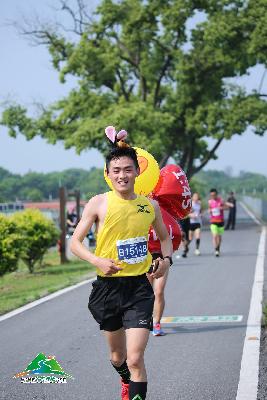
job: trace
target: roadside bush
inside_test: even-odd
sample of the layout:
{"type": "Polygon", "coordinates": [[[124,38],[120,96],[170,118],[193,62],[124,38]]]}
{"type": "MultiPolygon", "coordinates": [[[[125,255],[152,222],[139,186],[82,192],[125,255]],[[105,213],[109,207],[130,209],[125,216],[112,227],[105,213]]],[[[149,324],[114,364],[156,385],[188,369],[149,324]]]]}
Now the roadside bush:
{"type": "Polygon", "coordinates": [[[23,240],[23,244],[22,248],[21,257],[29,269],[30,273],[33,273],[36,262],[41,261],[44,255],[49,248],[56,244],[59,236],[59,232],[52,221],[44,216],[39,210],[33,209],[28,209],[24,211],[16,213],[12,216],[12,219],[16,225],[19,233],[23,240]]]}
{"type": "Polygon", "coordinates": [[[16,224],[9,218],[1,214],[0,215],[0,276],[4,275],[5,273],[15,271],[18,266],[18,262],[22,247],[22,239],[17,230],[16,224]]]}

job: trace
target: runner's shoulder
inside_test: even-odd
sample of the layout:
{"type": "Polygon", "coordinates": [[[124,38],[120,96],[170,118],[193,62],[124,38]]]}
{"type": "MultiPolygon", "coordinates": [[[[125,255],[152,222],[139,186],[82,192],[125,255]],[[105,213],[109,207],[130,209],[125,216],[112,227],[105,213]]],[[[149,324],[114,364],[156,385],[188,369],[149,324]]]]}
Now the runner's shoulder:
{"type": "Polygon", "coordinates": [[[155,199],[148,198],[148,200],[151,204],[153,207],[155,212],[161,209],[160,208],[158,201],[154,200],[155,199]]]}
{"type": "Polygon", "coordinates": [[[89,200],[85,206],[84,212],[85,214],[89,213],[92,214],[97,214],[98,212],[103,206],[106,202],[106,193],[102,193],[94,196],[89,200]]]}

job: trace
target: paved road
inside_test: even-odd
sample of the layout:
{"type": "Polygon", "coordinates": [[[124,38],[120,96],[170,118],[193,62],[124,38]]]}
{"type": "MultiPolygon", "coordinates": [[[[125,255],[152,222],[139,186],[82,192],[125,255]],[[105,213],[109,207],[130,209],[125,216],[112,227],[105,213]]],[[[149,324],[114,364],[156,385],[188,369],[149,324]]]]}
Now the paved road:
{"type": "MultiPolygon", "coordinates": [[[[167,301],[165,316],[238,315],[243,315],[242,322],[228,323],[165,325],[166,336],[159,338],[151,337],[146,354],[149,383],[148,400],[235,400],[239,378],[240,367],[252,286],[254,275],[260,231],[260,227],[248,219],[244,211],[238,208],[239,222],[236,231],[227,231],[224,236],[221,258],[215,258],[212,253],[211,238],[208,230],[204,231],[201,244],[201,257],[193,256],[193,245],[187,259],[177,258],[171,271],[166,291],[167,301]]],[[[109,365],[107,349],[101,333],[87,310],[87,300],[92,285],[88,284],[0,323],[0,399],[9,400],[18,399],[63,400],[115,400],[120,398],[117,374],[109,365]],[[12,379],[13,375],[24,370],[36,355],[41,352],[50,355],[54,355],[65,371],[75,378],[64,384],[51,385],[39,384],[23,384],[17,379],[12,379]]]]}

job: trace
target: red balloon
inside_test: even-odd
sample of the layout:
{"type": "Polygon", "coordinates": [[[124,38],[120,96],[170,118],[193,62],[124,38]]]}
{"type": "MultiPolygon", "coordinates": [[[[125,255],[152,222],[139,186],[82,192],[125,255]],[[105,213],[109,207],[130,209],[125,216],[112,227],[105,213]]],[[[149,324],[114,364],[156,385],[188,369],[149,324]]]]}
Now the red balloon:
{"type": "Polygon", "coordinates": [[[151,197],[156,200],[157,200],[161,208],[163,208],[176,219],[183,219],[190,213],[192,204],[191,199],[191,193],[187,178],[185,173],[179,165],[169,164],[162,168],[160,172],[159,180],[153,192],[151,197]]]}
{"type": "MultiPolygon", "coordinates": [[[[178,249],[181,242],[182,234],[181,230],[179,225],[175,220],[168,212],[161,208],[161,212],[163,219],[163,221],[167,229],[171,239],[172,239],[173,249],[176,250],[178,249]]],[[[149,233],[148,248],[151,254],[152,253],[161,253],[161,248],[160,241],[157,236],[155,231],[154,231],[153,227],[150,227],[149,233]]]]}

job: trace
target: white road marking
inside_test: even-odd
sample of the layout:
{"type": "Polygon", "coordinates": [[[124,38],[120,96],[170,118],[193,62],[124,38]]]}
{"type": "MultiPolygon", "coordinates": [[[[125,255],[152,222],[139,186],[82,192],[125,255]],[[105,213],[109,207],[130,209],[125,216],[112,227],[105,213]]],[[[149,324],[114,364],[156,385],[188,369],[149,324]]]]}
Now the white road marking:
{"type": "Polygon", "coordinates": [[[198,324],[203,323],[223,323],[228,322],[226,323],[241,322],[243,318],[243,316],[241,315],[219,315],[215,316],[191,316],[169,317],[164,317],[161,319],[161,323],[168,324],[190,324],[194,323],[198,324]]]}
{"type": "Polygon", "coordinates": [[[240,204],[248,215],[253,219],[253,221],[259,225],[261,225],[261,223],[257,217],[253,214],[243,202],[240,202],[240,204]]]}
{"type": "Polygon", "coordinates": [[[259,367],[260,338],[261,332],[262,304],[264,275],[264,262],[266,233],[266,228],[262,226],[262,230],[259,243],[254,280],[252,291],[249,314],[248,317],[246,334],[244,344],[241,364],[240,376],[237,393],[236,400],[257,400],[257,394],[259,367]]]}
{"type": "Polygon", "coordinates": [[[79,283],[65,288],[55,292],[49,295],[25,305],[5,314],[1,316],[0,317],[0,322],[19,314],[43,303],[51,300],[59,296],[75,289],[82,286],[95,280],[95,277],[86,280],[79,283]]]}

